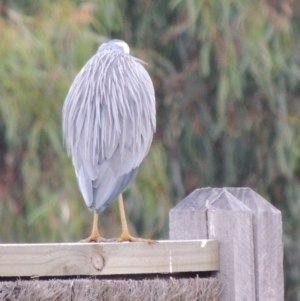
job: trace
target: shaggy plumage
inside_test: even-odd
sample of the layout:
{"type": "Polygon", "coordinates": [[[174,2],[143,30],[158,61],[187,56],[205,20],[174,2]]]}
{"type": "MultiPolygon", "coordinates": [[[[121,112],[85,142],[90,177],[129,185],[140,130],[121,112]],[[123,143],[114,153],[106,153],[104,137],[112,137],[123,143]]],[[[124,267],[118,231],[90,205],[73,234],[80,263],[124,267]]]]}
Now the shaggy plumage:
{"type": "Polygon", "coordinates": [[[98,51],[85,65],[75,79],[66,98],[63,109],[63,134],[65,143],[74,165],[80,189],[86,204],[90,208],[100,214],[119,194],[124,191],[136,174],[137,169],[149,150],[153,137],[156,121],[154,88],[151,80],[144,66],[144,62],[129,55],[129,47],[125,42],[118,40],[114,40],[101,46],[98,51]]]}

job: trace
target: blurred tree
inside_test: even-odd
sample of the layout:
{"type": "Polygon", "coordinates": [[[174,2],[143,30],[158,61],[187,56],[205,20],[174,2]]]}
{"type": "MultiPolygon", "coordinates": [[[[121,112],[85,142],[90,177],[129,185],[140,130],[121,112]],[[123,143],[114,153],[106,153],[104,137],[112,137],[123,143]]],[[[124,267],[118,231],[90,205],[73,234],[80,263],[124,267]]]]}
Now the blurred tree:
{"type": "MultiPolygon", "coordinates": [[[[64,1],[2,0],[0,4],[0,153],[0,217],[3,225],[0,237],[1,241],[65,241],[79,239],[88,234],[91,215],[85,207],[78,191],[73,169],[62,144],[61,135],[61,109],[64,98],[75,75],[104,39],[121,38],[128,42],[134,55],[146,61],[156,89],[158,118],[158,129],[151,151],[141,167],[136,181],[132,183],[125,196],[130,221],[140,236],[167,237],[167,214],[170,208],[196,187],[211,186],[250,186],[270,201],[283,212],[286,279],[286,300],[300,300],[300,218],[300,138],[300,35],[300,3],[287,0],[224,0],[178,0],[156,1],[143,0],[111,1],[64,1]]],[[[100,218],[106,237],[119,235],[117,208],[112,204],[100,218]]]]}

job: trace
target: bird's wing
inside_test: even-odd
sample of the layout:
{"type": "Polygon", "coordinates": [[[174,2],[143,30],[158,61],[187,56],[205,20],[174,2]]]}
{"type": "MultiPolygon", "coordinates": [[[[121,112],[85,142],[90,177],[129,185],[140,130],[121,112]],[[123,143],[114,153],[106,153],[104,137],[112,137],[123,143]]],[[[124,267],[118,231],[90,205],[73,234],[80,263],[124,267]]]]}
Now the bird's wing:
{"type": "Polygon", "coordinates": [[[139,60],[117,51],[106,51],[98,53],[89,60],[75,79],[66,98],[63,110],[63,130],[64,138],[69,154],[71,154],[81,192],[87,205],[99,212],[120,193],[125,189],[136,173],[137,169],[150,147],[155,129],[155,100],[154,91],[151,79],[139,60]]]}

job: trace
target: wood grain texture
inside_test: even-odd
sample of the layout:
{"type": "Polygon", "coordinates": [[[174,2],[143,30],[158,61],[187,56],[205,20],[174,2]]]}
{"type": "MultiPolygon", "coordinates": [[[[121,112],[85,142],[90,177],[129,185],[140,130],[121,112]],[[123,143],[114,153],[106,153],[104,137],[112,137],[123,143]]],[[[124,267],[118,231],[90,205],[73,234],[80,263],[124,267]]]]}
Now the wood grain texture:
{"type": "Polygon", "coordinates": [[[169,214],[169,238],[172,240],[179,240],[202,239],[207,239],[208,237],[206,222],[206,211],[205,202],[200,200],[201,196],[201,190],[197,189],[188,196],[171,210],[169,214]]]}
{"type": "Polygon", "coordinates": [[[39,276],[104,275],[162,273],[213,271],[218,269],[218,242],[215,240],[199,240],[195,241],[160,241],[156,244],[138,243],[76,243],[54,244],[0,244],[0,276],[5,277],[28,276],[32,277],[39,276]]]}
{"type": "Polygon", "coordinates": [[[250,209],[243,204],[229,192],[222,188],[214,189],[219,191],[219,197],[212,199],[208,199],[208,221],[209,237],[218,238],[220,246],[220,269],[218,276],[221,282],[225,284],[220,297],[220,301],[241,301],[239,300],[255,301],[255,284],[254,261],[253,235],[252,218],[252,213],[250,209]]]}
{"type": "Polygon", "coordinates": [[[253,212],[253,230],[254,244],[255,266],[256,298],[257,301],[262,301],[269,300],[280,301],[284,300],[283,252],[282,231],[282,221],[281,212],[250,188],[226,188],[229,192],[235,196],[253,212]]]}
{"type": "Polygon", "coordinates": [[[218,239],[219,243],[220,270],[218,276],[224,286],[220,297],[220,301],[237,301],[244,300],[255,301],[254,259],[253,240],[252,215],[252,211],[224,188],[202,188],[195,191],[178,205],[170,211],[170,238],[183,239],[189,232],[192,237],[196,237],[205,235],[208,238],[218,239]]]}

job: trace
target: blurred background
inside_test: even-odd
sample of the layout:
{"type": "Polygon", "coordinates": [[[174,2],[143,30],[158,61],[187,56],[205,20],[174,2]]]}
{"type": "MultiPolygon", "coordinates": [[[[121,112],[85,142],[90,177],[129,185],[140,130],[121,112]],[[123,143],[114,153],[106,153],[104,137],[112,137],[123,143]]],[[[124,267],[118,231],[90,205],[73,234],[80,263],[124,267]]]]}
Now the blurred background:
{"type": "MultiPolygon", "coordinates": [[[[0,218],[1,222],[0,243],[17,242],[64,242],[77,241],[89,235],[91,230],[92,213],[88,211],[78,190],[73,168],[62,143],[61,126],[61,112],[64,99],[75,76],[85,63],[96,51],[99,44],[113,38],[123,39],[131,46],[131,54],[148,62],[147,68],[155,85],[157,102],[157,132],[149,154],[142,164],[137,177],[125,194],[126,209],[132,234],[150,238],[168,238],[168,211],[196,188],[208,186],[250,186],[281,210],[283,215],[285,254],[285,300],[300,300],[300,0],[167,0],[163,1],[137,0],[96,0],[88,2],[77,0],[0,0],[0,218]]],[[[116,201],[100,217],[101,234],[105,237],[116,237],[121,233],[116,201]]]]}

